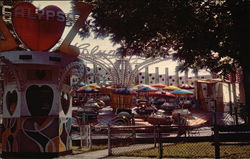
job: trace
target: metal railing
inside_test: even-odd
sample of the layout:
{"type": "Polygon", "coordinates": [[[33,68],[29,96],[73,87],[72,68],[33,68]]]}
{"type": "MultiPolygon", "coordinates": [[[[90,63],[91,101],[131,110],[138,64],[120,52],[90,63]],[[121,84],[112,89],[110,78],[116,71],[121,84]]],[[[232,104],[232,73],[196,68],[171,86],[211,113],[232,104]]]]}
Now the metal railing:
{"type": "Polygon", "coordinates": [[[250,129],[237,115],[233,116],[229,113],[211,113],[206,115],[210,118],[209,122],[199,125],[193,126],[182,124],[177,124],[173,126],[165,126],[161,125],[151,126],[140,125],[124,126],[114,126],[110,125],[102,126],[96,126],[91,128],[92,132],[90,133],[93,144],[101,142],[108,145],[108,155],[116,155],[120,156],[124,155],[129,156],[155,157],[159,158],[168,157],[181,157],[179,158],[191,157],[195,158],[202,157],[218,158],[233,155],[242,155],[246,158],[250,158],[250,129]],[[236,116],[238,121],[236,123],[236,116]]]}

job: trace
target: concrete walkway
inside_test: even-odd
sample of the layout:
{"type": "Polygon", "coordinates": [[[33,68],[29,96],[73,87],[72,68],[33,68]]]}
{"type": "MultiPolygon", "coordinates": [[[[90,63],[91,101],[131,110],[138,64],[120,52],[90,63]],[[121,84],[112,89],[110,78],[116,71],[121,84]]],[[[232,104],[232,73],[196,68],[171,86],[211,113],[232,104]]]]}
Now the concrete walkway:
{"type": "Polygon", "coordinates": [[[89,159],[99,159],[104,158],[108,156],[108,150],[106,149],[104,150],[100,150],[88,152],[82,153],[76,153],[78,152],[73,153],[73,155],[62,156],[58,158],[62,159],[86,159],[84,158],[89,159]]]}
{"type": "MultiPolygon", "coordinates": [[[[53,159],[155,159],[157,158],[147,157],[136,157],[120,156],[108,156],[108,151],[106,148],[105,150],[91,151],[92,152],[79,153],[75,152],[75,153],[71,155],[61,156],[53,159]]],[[[18,157],[16,158],[12,157],[10,158],[4,158],[7,159],[52,159],[52,158],[34,158],[22,158],[18,157]]],[[[165,159],[187,159],[185,158],[162,158],[165,159]]],[[[204,159],[212,159],[210,158],[201,158],[204,159]]],[[[4,159],[2,158],[0,158],[0,159],[4,159]]]]}
{"type": "Polygon", "coordinates": [[[106,149],[104,150],[100,150],[88,152],[82,153],[73,152],[75,153],[72,155],[58,157],[61,159],[86,159],[84,158],[89,159],[154,159],[152,158],[139,157],[135,157],[119,156],[108,156],[108,150],[106,149]]]}

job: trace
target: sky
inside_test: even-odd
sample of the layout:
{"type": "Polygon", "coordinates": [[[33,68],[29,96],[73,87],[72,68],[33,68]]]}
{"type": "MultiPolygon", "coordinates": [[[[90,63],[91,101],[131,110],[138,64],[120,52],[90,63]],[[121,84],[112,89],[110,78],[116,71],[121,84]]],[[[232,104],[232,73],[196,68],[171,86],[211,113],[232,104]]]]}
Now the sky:
{"type": "MultiPolygon", "coordinates": [[[[112,43],[108,38],[104,39],[95,39],[92,37],[86,38],[82,40],[79,36],[78,34],[74,39],[71,44],[73,45],[77,43],[79,44],[88,43],[90,44],[90,49],[96,46],[97,45],[99,46],[100,50],[107,50],[107,51],[111,50],[115,50],[119,45],[112,46],[114,45],[112,43]]],[[[70,1],[34,1],[33,4],[40,9],[42,9],[47,6],[50,5],[55,5],[59,7],[65,14],[70,13],[71,8],[70,1]]],[[[160,63],[149,66],[149,73],[153,73],[155,71],[155,67],[159,67],[159,73],[162,74],[165,72],[165,67],[168,67],[169,69],[169,73],[170,75],[174,75],[175,73],[175,68],[178,64],[178,62],[176,61],[168,60],[166,61],[160,62],[160,63]]],[[[65,39],[64,38],[68,33],[70,29],[70,27],[66,27],[63,34],[61,39],[65,39]]],[[[208,72],[204,70],[200,70],[199,73],[199,75],[206,75],[210,74],[208,72]]],[[[194,76],[190,70],[189,72],[190,76],[194,76]]],[[[180,76],[184,75],[184,73],[180,73],[180,76]]]]}

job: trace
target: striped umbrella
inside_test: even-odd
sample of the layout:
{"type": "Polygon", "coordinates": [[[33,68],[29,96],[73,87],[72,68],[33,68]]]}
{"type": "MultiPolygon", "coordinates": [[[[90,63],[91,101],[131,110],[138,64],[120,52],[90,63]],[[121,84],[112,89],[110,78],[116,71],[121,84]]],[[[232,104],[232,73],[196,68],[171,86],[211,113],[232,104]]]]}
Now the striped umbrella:
{"type": "Polygon", "coordinates": [[[194,86],[193,86],[189,84],[183,84],[179,87],[182,89],[194,89],[194,86]]]}
{"type": "Polygon", "coordinates": [[[175,95],[169,92],[155,91],[151,92],[149,92],[149,95],[153,96],[157,96],[168,97],[177,97],[175,95]]]}
{"type": "Polygon", "coordinates": [[[180,89],[179,87],[173,86],[167,86],[162,89],[164,90],[169,90],[170,91],[180,89]]]}
{"type": "Polygon", "coordinates": [[[98,85],[96,84],[89,84],[82,87],[86,87],[87,88],[88,87],[98,89],[102,88],[98,85]]]}
{"type": "Polygon", "coordinates": [[[167,86],[167,85],[159,83],[157,84],[152,84],[151,86],[155,88],[163,88],[167,86]]]}
{"type": "Polygon", "coordinates": [[[144,87],[153,87],[151,85],[143,84],[140,84],[133,86],[132,89],[137,90],[144,87]]]}
{"type": "Polygon", "coordinates": [[[77,90],[77,92],[82,93],[97,93],[100,91],[97,89],[89,87],[83,87],[85,86],[81,87],[77,90]]]}
{"type": "Polygon", "coordinates": [[[138,89],[138,91],[144,92],[157,91],[157,89],[153,87],[149,86],[145,86],[143,87],[138,89]]]}
{"type": "Polygon", "coordinates": [[[192,92],[188,90],[181,89],[177,89],[170,92],[171,93],[177,95],[193,95],[193,92],[192,92]]]}

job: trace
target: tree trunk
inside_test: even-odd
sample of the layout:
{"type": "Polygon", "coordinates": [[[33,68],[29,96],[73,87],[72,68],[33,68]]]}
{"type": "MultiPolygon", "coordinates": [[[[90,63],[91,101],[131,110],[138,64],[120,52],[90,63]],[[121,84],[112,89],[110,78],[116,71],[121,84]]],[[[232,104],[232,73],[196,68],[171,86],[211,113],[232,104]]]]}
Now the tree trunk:
{"type": "Polygon", "coordinates": [[[248,124],[250,124],[249,120],[250,114],[250,68],[247,66],[242,66],[243,76],[243,81],[245,93],[246,107],[247,115],[248,121],[247,119],[248,124]]]}
{"type": "Polygon", "coordinates": [[[247,116],[248,120],[248,124],[250,124],[250,120],[249,122],[250,116],[250,61],[249,63],[250,55],[250,40],[249,36],[250,18],[250,13],[249,15],[250,7],[250,2],[248,1],[241,1],[240,5],[236,5],[235,3],[234,9],[232,12],[235,25],[235,35],[237,35],[237,42],[239,45],[239,61],[242,68],[243,74],[243,81],[245,93],[246,105],[247,116]]]}

